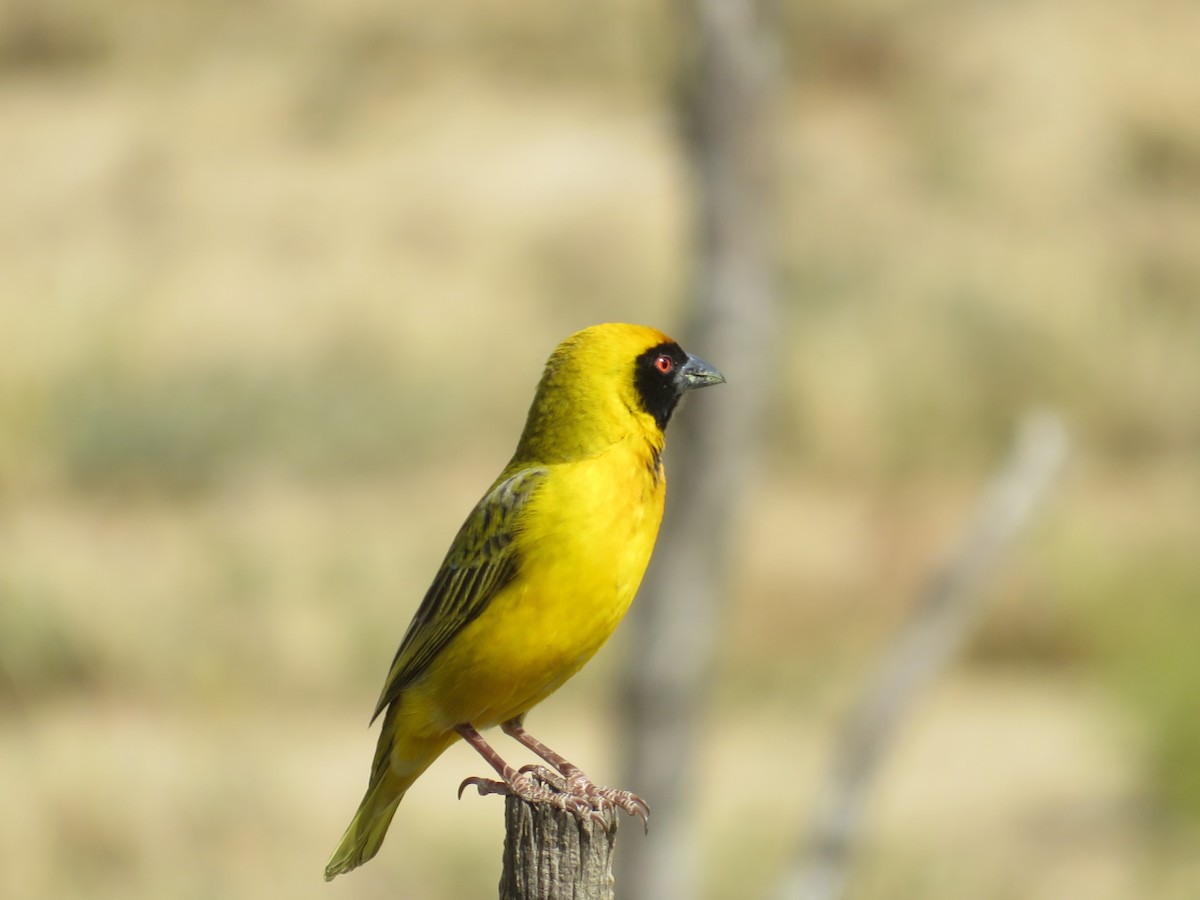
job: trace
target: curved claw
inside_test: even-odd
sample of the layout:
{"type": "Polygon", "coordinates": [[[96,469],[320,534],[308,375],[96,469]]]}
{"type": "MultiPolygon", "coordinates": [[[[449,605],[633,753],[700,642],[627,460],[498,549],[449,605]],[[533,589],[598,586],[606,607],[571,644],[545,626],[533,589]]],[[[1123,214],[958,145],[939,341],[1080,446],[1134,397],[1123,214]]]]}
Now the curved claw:
{"type": "Polygon", "coordinates": [[[625,809],[627,813],[640,819],[643,825],[644,833],[648,835],[649,806],[640,798],[635,797],[636,805],[633,810],[625,809]]]}
{"type": "Polygon", "coordinates": [[[640,819],[643,825],[644,832],[648,833],[649,806],[642,798],[627,791],[616,792],[623,796],[608,798],[612,803],[628,815],[640,819]]]}
{"type": "Polygon", "coordinates": [[[463,780],[458,789],[457,793],[458,799],[462,798],[463,793],[468,786],[475,786],[480,796],[485,796],[491,794],[506,794],[510,792],[509,786],[502,782],[477,776],[472,776],[463,780]]]}

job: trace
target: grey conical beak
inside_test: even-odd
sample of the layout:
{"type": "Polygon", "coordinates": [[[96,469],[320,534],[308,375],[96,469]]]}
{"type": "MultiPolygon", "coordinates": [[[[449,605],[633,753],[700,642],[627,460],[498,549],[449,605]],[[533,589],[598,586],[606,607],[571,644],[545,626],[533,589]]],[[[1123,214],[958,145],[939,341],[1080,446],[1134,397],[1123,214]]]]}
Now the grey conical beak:
{"type": "Polygon", "coordinates": [[[679,371],[679,377],[682,389],[686,391],[721,383],[725,383],[726,379],[715,367],[698,357],[688,354],[686,362],[679,371]]]}

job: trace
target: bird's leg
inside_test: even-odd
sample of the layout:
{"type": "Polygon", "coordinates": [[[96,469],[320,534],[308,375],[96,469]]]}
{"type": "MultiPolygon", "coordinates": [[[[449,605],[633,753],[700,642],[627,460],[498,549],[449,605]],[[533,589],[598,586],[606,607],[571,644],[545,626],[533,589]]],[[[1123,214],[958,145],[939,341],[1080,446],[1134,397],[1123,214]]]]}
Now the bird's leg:
{"type": "Polygon", "coordinates": [[[465,779],[460,785],[458,793],[460,798],[467,785],[475,786],[480,795],[495,794],[511,795],[529,802],[543,802],[571,812],[581,820],[591,814],[593,806],[576,795],[547,787],[525,772],[513,769],[484,739],[475,728],[466,723],[455,726],[455,731],[477,751],[500,776],[503,781],[497,781],[476,776],[465,779]]]}
{"type": "Polygon", "coordinates": [[[552,773],[539,766],[522,768],[522,772],[533,771],[542,780],[551,784],[560,791],[584,799],[593,807],[599,810],[610,804],[642,820],[644,828],[648,828],[649,807],[647,803],[639,796],[629,791],[604,787],[594,784],[583,771],[526,731],[523,725],[523,717],[517,717],[501,724],[501,730],[522,744],[561,773],[562,778],[554,778],[552,773]]]}

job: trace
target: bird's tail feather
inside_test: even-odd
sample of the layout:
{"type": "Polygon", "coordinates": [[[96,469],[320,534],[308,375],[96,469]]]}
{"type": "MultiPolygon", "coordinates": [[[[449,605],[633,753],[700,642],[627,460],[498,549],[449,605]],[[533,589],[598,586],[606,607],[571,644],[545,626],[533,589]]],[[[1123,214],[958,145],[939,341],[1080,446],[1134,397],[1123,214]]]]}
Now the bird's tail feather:
{"type": "Polygon", "coordinates": [[[332,880],[335,876],[351,871],[375,856],[381,846],[395,812],[406,791],[417,776],[397,778],[385,769],[371,784],[357,812],[341,839],[325,868],[325,881],[332,880]]]}

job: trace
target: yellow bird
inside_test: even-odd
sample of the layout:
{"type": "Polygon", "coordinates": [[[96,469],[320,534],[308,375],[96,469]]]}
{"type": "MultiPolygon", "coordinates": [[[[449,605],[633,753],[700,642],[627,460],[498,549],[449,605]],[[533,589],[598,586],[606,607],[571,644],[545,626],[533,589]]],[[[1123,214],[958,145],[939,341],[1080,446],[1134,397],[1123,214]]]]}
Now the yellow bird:
{"type": "Polygon", "coordinates": [[[461,736],[497,771],[502,781],[468,778],[482,793],[507,793],[568,809],[581,817],[611,804],[645,820],[649,809],[635,794],[596,786],[577,768],[523,730],[524,715],[576,673],[607,640],[628,609],[648,564],[661,520],[665,490],[662,458],[665,427],[684,392],[726,380],[718,371],[655,329],[623,323],[590,326],[563,341],[547,361],[514,456],[464,522],[401,642],[371,721],[385,713],[366,794],[324,872],[327,880],[357,867],[377,854],[396,809],[408,788],[442,752],[461,736]],[[539,768],[541,782],[511,768],[478,732],[496,725],[547,762],[558,774],[539,768]]]}

